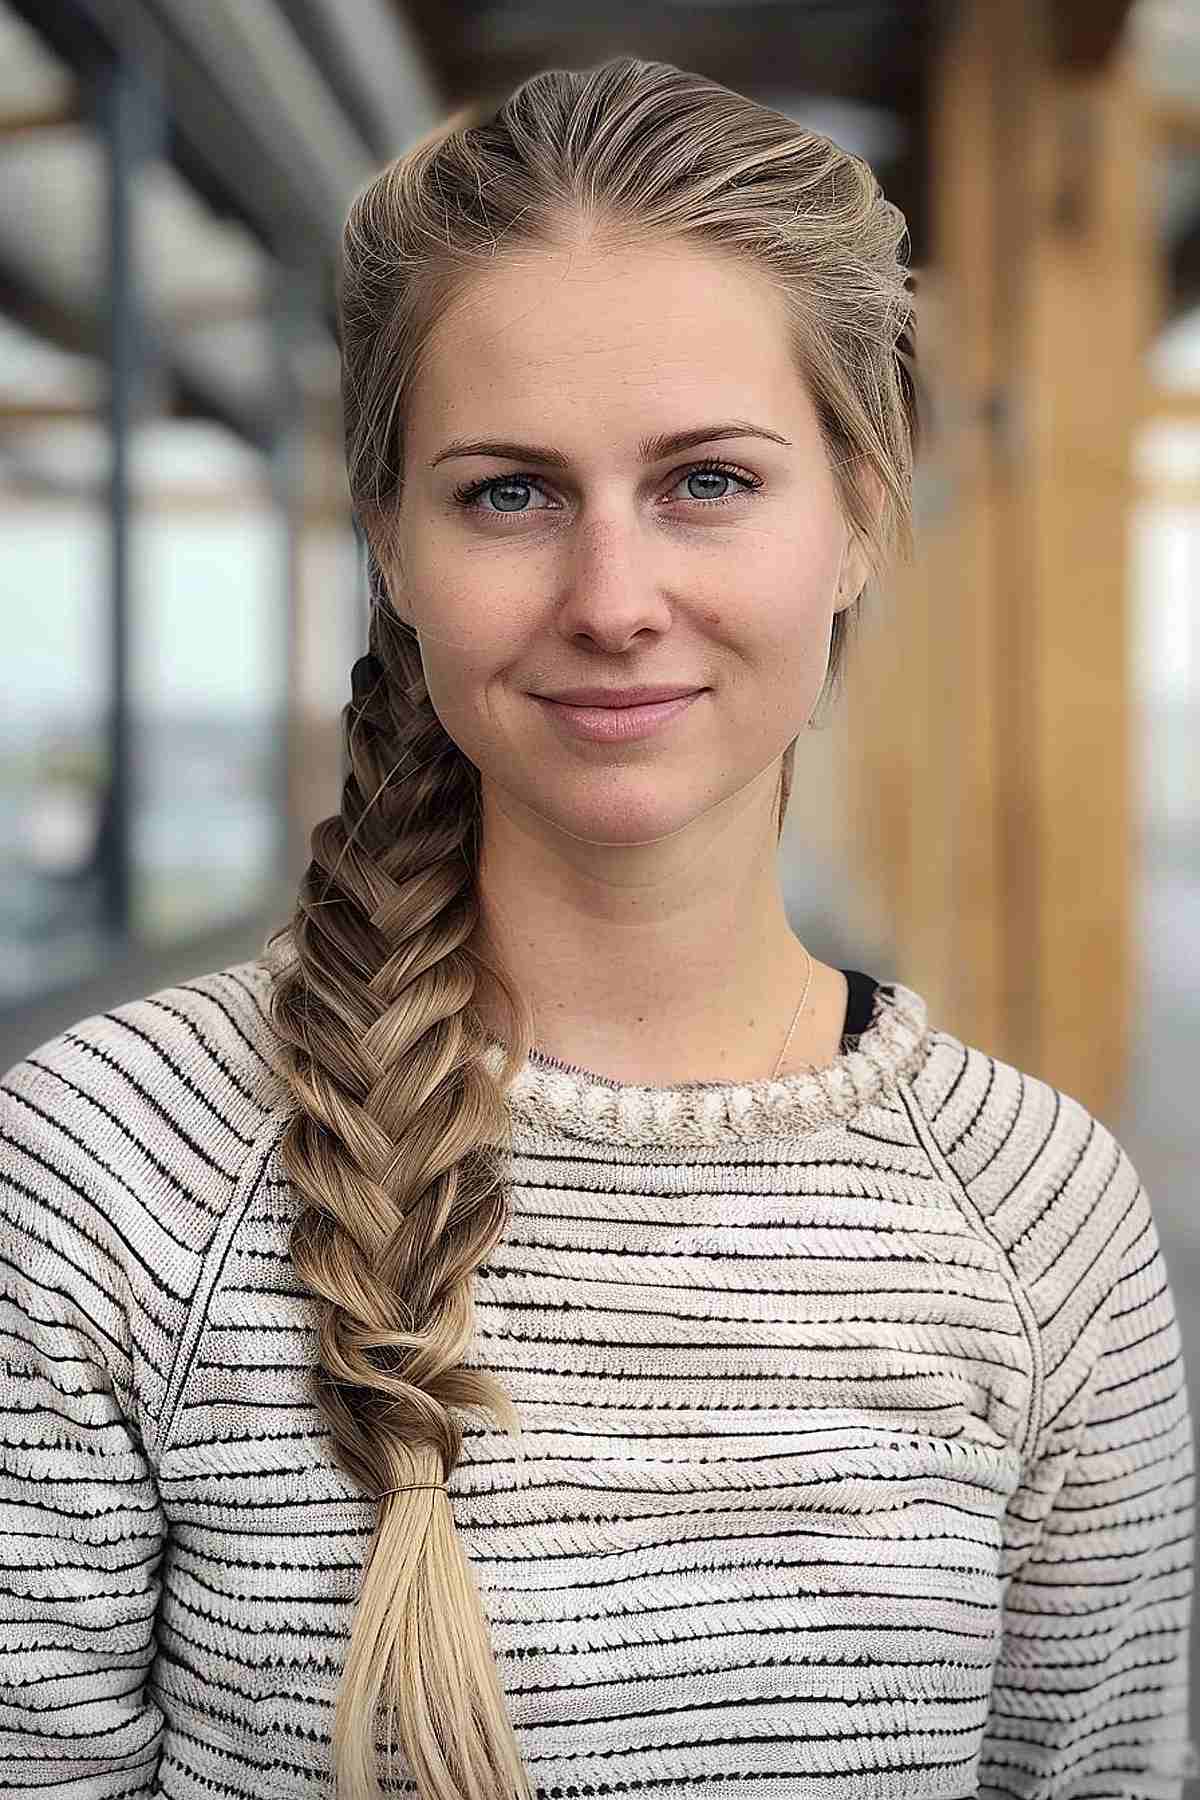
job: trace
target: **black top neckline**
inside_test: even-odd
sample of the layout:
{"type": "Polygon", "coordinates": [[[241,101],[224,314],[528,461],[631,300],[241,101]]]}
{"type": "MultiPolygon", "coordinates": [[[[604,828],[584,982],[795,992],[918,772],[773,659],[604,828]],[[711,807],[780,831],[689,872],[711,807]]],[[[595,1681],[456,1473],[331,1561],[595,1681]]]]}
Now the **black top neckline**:
{"type": "Polygon", "coordinates": [[[860,971],[852,969],[841,969],[849,988],[842,1040],[842,1048],[856,1048],[858,1037],[869,1028],[873,1016],[876,990],[881,985],[876,979],[860,971]]]}

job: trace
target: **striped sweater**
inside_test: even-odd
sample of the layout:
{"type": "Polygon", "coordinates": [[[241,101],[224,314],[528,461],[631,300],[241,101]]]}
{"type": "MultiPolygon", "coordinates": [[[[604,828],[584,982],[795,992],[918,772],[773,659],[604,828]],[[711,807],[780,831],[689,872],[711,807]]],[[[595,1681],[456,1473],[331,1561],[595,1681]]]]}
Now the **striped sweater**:
{"type": "MultiPolygon", "coordinates": [[[[1176,1800],[1196,1765],[1187,1707],[1194,1447],[1174,1301],[1147,1196],[1124,1150],[1076,1100],[931,1026],[922,997],[902,984],[874,989],[870,1022],[827,1068],[754,1084],[620,1085],[534,1053],[513,1089],[512,1219],[476,1278],[475,1363],[498,1372],[522,1416],[524,1457],[485,1414],[468,1417],[449,1501],[475,1574],[520,1746],[540,1800],[934,1800],[1176,1800]]],[[[263,1009],[271,965],[264,955],[85,1019],[29,1054],[0,1081],[0,1538],[0,1793],[57,1800],[296,1800],[330,1793],[332,1708],[375,1507],[339,1468],[311,1397],[316,1320],[290,1265],[286,1239],[299,1202],[275,1154],[290,1109],[263,1009]]]]}

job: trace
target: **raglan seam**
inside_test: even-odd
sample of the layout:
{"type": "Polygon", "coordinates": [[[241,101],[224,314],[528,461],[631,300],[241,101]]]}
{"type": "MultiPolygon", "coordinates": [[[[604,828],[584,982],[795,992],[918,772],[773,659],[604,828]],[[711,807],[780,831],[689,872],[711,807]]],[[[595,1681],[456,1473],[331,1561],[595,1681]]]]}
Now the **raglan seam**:
{"type": "Polygon", "coordinates": [[[256,1135],[232,1177],[230,1201],[202,1257],[202,1263],[176,1347],[155,1434],[155,1455],[159,1463],[171,1449],[173,1434],[208,1321],[210,1302],[220,1282],[234,1238],[251,1205],[258,1196],[284,1126],[272,1115],[256,1135]]]}
{"type": "Polygon", "coordinates": [[[965,1183],[943,1152],[928,1120],[911,1090],[902,1086],[897,1091],[914,1130],[926,1153],[948,1187],[971,1231],[998,1254],[1020,1318],[1029,1349],[1031,1368],[1031,1391],[1025,1434],[1018,1448],[1024,1474],[1028,1471],[1041,1436],[1045,1402],[1044,1350],[1041,1332],[1032,1300],[1004,1245],[991,1230],[969,1194],[965,1183]]]}

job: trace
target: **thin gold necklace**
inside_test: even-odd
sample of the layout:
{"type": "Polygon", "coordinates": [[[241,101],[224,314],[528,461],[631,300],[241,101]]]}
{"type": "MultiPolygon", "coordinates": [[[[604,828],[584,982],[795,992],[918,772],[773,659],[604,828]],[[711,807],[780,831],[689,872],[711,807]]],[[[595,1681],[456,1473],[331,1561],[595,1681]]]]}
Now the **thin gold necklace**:
{"type": "Polygon", "coordinates": [[[806,947],[805,952],[808,963],[808,975],[803,993],[794,1015],[781,1053],[770,1078],[774,1080],[777,1076],[793,1034],[795,1026],[808,995],[813,973],[813,961],[806,947]]]}

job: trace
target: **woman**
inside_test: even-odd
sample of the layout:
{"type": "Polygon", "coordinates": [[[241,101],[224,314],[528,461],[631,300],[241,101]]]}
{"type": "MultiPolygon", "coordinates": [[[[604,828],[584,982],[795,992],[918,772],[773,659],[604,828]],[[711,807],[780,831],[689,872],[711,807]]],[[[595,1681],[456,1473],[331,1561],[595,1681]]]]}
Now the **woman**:
{"type": "Polygon", "coordinates": [[[349,213],[340,293],[349,484],[373,557],[370,652],[355,665],[342,812],[317,826],[295,916],[258,958],[85,1021],[8,1072],[3,1095],[8,1432],[4,1788],[89,1799],[320,1794],[375,1800],[381,1773],[427,1800],[625,1794],[665,1797],[1178,1796],[1191,1760],[1185,1692],[1193,1446],[1175,1311],[1147,1198],[1123,1149],[1075,1100],[932,1027],[920,994],[815,962],[788,926],[775,863],[799,735],[837,675],[864,584],[907,539],[914,416],[903,220],[861,162],[774,112],[673,67],[627,59],[528,80],[491,119],[456,122],[381,172],[349,213]]]}

